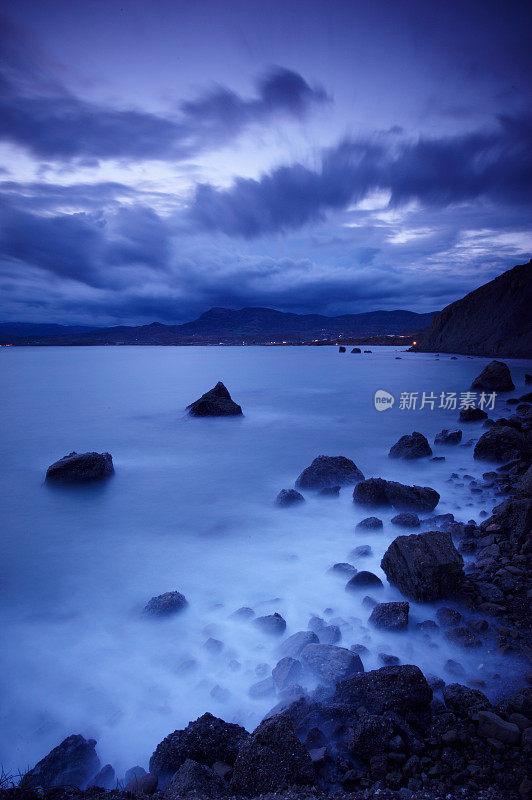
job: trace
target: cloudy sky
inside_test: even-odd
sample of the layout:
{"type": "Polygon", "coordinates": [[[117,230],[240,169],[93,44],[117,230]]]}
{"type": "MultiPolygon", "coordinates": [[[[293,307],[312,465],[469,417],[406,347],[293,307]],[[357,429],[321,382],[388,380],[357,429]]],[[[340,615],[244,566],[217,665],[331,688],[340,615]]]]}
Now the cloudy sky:
{"type": "Polygon", "coordinates": [[[532,115],[529,103],[532,80],[532,4],[526,0],[333,0],[195,0],[16,0],[1,21],[0,166],[0,320],[100,324],[187,321],[212,306],[267,306],[284,310],[332,314],[400,308],[422,311],[436,310],[532,255],[532,115]]]}

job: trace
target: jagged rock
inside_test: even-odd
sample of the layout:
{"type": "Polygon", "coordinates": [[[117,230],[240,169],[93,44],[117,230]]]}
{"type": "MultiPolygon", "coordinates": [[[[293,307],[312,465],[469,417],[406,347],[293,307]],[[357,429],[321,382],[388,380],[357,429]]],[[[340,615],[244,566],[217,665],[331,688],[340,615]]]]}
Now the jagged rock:
{"type": "Polygon", "coordinates": [[[405,527],[412,528],[419,527],[421,523],[418,515],[414,513],[410,512],[403,512],[391,518],[391,523],[397,525],[405,527]]]}
{"type": "Polygon", "coordinates": [[[471,385],[471,389],[483,390],[488,392],[507,391],[515,389],[508,366],[503,362],[495,360],[488,364],[471,385]]]}
{"type": "Polygon", "coordinates": [[[276,498],[276,503],[278,506],[285,507],[294,505],[299,504],[305,502],[305,499],[301,493],[294,489],[282,489],[278,494],[276,498]]]}
{"type": "Polygon", "coordinates": [[[100,767],[100,762],[95,750],[96,741],[92,739],[86,740],[82,735],[71,735],[64,740],[21,778],[21,788],[28,789],[40,787],[74,786],[82,789],[98,771],[100,767]]]}
{"type": "MultiPolygon", "coordinates": [[[[487,697],[479,690],[470,688],[457,683],[452,683],[445,686],[443,690],[443,697],[446,707],[459,715],[466,716],[482,709],[491,709],[491,704],[487,697]]],[[[463,675],[463,667],[461,671],[463,675]]]]}
{"type": "Polygon", "coordinates": [[[302,666],[299,661],[291,657],[285,657],[280,660],[272,671],[272,677],[276,687],[280,691],[286,690],[289,686],[297,684],[301,677],[302,671],[302,666]]]}
{"type": "Polygon", "coordinates": [[[403,715],[411,711],[415,712],[429,709],[433,694],[421,670],[416,665],[400,665],[383,667],[354,677],[337,684],[332,703],[357,708],[361,706],[374,714],[381,714],[387,711],[393,711],[403,715]]]}
{"type": "Polygon", "coordinates": [[[510,426],[496,424],[485,432],[480,438],[474,449],[474,458],[478,460],[504,462],[523,457],[527,454],[527,444],[525,436],[521,432],[510,426]]]}
{"type": "Polygon", "coordinates": [[[409,606],[409,602],[388,602],[386,603],[378,603],[374,608],[369,618],[369,622],[378,628],[394,631],[405,630],[408,626],[409,606]]]}
{"type": "Polygon", "coordinates": [[[459,421],[464,423],[480,421],[488,418],[488,414],[483,410],[479,408],[475,407],[469,407],[461,410],[459,414],[459,421]]]}
{"type": "Polygon", "coordinates": [[[389,452],[389,457],[394,458],[403,458],[409,460],[425,457],[432,455],[432,450],[425,436],[418,432],[414,431],[411,435],[405,435],[401,437],[395,445],[393,445],[389,452]]]}
{"type": "Polygon", "coordinates": [[[310,755],[295,733],[292,724],[287,718],[277,715],[264,720],[253,733],[249,740],[242,745],[234,766],[231,787],[233,793],[249,796],[282,790],[292,786],[313,785],[315,778],[314,769],[310,755]]]}
{"type": "Polygon", "coordinates": [[[382,581],[373,573],[364,570],[359,572],[350,579],[345,587],[347,591],[359,591],[368,587],[382,587],[382,581]]]}
{"type": "Polygon", "coordinates": [[[241,746],[249,737],[249,733],[240,725],[228,723],[207,712],[189,725],[185,729],[175,731],[164,739],[156,748],[150,760],[150,773],[156,774],[159,779],[159,788],[165,788],[171,777],[188,758],[208,766],[212,766],[217,760],[233,765],[241,746]]]}
{"type": "Polygon", "coordinates": [[[516,724],[506,721],[491,711],[482,710],[478,712],[478,731],[480,736],[495,739],[506,744],[514,745],[519,742],[521,735],[519,728],[516,724]]]}
{"type": "Polygon", "coordinates": [[[95,787],[99,787],[108,791],[116,787],[117,781],[115,771],[111,764],[106,764],[89,782],[88,788],[95,787]]]}
{"type": "Polygon", "coordinates": [[[188,758],[175,773],[163,795],[164,800],[179,800],[183,797],[220,798],[229,794],[228,786],[221,777],[209,767],[188,758]]]}
{"type": "Polygon", "coordinates": [[[354,530],[358,531],[375,530],[383,528],[383,522],[378,517],[373,516],[362,519],[356,526],[354,530]]]}
{"type": "Polygon", "coordinates": [[[242,415],[242,408],[232,400],[230,393],[222,382],[218,382],[215,386],[186,408],[191,416],[201,417],[212,416],[216,417],[221,416],[231,416],[242,415]]]}
{"type": "Polygon", "coordinates": [[[342,456],[335,457],[320,455],[300,474],[296,481],[296,487],[306,489],[319,489],[354,484],[364,479],[363,474],[351,460],[342,456]]]}
{"type": "Polygon", "coordinates": [[[462,439],[462,431],[458,429],[452,430],[447,429],[443,429],[440,433],[435,436],[434,443],[437,445],[456,445],[460,443],[462,439]]]}
{"type": "Polygon", "coordinates": [[[463,559],[454,546],[450,534],[441,530],[424,533],[397,537],[388,548],[381,562],[381,566],[390,582],[398,587],[404,594],[417,600],[433,600],[454,595],[464,582],[463,559]]]}
{"type": "Polygon", "coordinates": [[[279,655],[283,657],[288,656],[297,659],[305,647],[309,644],[315,644],[319,643],[319,637],[312,631],[309,630],[305,631],[300,631],[293,634],[289,637],[279,646],[278,651],[279,655]]]}
{"type": "Polygon", "coordinates": [[[112,456],[106,452],[102,453],[90,452],[78,454],[74,451],[60,459],[47,468],[46,481],[62,483],[78,483],[101,480],[113,474],[114,470],[112,456]]]}
{"type": "Polygon", "coordinates": [[[157,596],[152,597],[145,607],[144,613],[154,616],[166,616],[177,613],[183,610],[188,606],[188,602],[183,594],[177,591],[170,591],[157,596]]]}
{"type": "Polygon", "coordinates": [[[286,622],[282,616],[276,612],[272,614],[258,617],[253,620],[253,624],[269,635],[282,635],[286,629],[286,622]]]}
{"type": "Polygon", "coordinates": [[[439,502],[440,494],[430,487],[410,486],[393,481],[388,481],[381,478],[371,478],[360,482],[355,487],[353,494],[354,502],[373,507],[386,506],[391,506],[399,510],[411,510],[432,511],[439,502]]]}
{"type": "Polygon", "coordinates": [[[301,662],[326,683],[333,685],[339,681],[343,680],[363,671],[363,666],[359,656],[348,649],[333,645],[321,644],[308,644],[301,653],[301,662]]]}

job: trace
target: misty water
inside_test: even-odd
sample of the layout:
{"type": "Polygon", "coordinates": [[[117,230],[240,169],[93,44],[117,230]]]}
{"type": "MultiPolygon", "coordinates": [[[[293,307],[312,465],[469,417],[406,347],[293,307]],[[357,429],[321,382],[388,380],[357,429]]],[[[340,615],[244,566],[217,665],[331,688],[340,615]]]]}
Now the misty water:
{"type": "MultiPolygon", "coordinates": [[[[395,512],[383,511],[384,529],[375,533],[355,533],[355,524],[371,512],[353,504],[349,486],[336,499],[307,494],[305,505],[280,510],[273,503],[278,490],[292,486],[298,474],[319,454],[351,457],[367,477],[376,476],[435,487],[442,496],[435,513],[453,512],[459,520],[476,519],[497,502],[491,490],[472,495],[468,479],[448,481],[452,471],[479,479],[490,466],[473,460],[472,447],[433,448],[446,462],[389,460],[387,452],[402,434],[420,430],[432,441],[440,429],[457,427],[458,411],[393,409],[379,413],[374,409],[373,392],[464,391],[488,360],[404,353],[398,348],[372,348],[372,354],[340,354],[332,347],[150,347],[66,348],[1,348],[3,390],[0,396],[2,472],[0,501],[3,516],[0,567],[1,676],[0,761],[8,771],[26,770],[71,732],[95,738],[102,763],[112,762],[119,776],[134,763],[147,767],[150,754],[164,736],[207,711],[252,729],[276,701],[275,696],[252,700],[248,688],[271,673],[278,641],[229,615],[241,606],[251,606],[258,615],[279,611],[287,621],[287,635],[306,628],[311,614],[342,618],[342,646],[365,643],[370,653],[362,656],[365,670],[381,666],[378,653],[389,653],[452,681],[443,668],[448,657],[462,662],[470,679],[486,679],[488,693],[497,691],[497,680],[508,683],[518,666],[486,648],[468,652],[454,647],[439,634],[427,641],[414,625],[435,615],[437,605],[411,603],[409,631],[394,635],[369,629],[362,597],[344,592],[346,580],[327,572],[333,563],[347,561],[381,575],[380,560],[391,539],[404,532],[388,522],[395,512]],[[117,473],[104,484],[53,488],[42,483],[47,465],[73,450],[110,451],[117,473]],[[244,409],[244,418],[191,419],[184,407],[220,379],[244,409]],[[185,593],[190,605],[184,613],[164,620],[147,619],[141,611],[151,596],[176,589],[185,593]],[[203,645],[210,636],[224,642],[223,652],[212,656],[203,645]],[[349,553],[359,544],[370,544],[373,555],[356,560],[349,553]]],[[[509,361],[518,395],[523,393],[525,361],[509,361]]],[[[384,589],[368,592],[379,600],[399,599],[399,593],[385,582],[384,589]]],[[[463,425],[465,441],[480,436],[482,424],[463,425]]],[[[504,398],[499,398],[494,416],[505,412],[504,398]]]]}

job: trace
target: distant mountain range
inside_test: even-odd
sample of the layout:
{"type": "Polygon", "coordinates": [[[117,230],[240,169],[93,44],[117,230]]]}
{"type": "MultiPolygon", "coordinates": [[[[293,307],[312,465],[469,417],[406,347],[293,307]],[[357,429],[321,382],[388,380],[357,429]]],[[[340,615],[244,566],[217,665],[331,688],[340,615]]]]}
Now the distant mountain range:
{"type": "Polygon", "coordinates": [[[0,323],[0,343],[19,345],[119,345],[124,344],[153,345],[307,343],[338,338],[367,337],[378,335],[412,333],[428,327],[433,317],[432,313],[420,314],[404,310],[367,312],[358,314],[329,317],[315,314],[303,315],[257,307],[235,310],[220,308],[212,308],[193,321],[179,325],[166,325],[159,323],[133,327],[123,326],[104,328],[70,327],[55,325],[33,325],[26,323],[0,323]]]}

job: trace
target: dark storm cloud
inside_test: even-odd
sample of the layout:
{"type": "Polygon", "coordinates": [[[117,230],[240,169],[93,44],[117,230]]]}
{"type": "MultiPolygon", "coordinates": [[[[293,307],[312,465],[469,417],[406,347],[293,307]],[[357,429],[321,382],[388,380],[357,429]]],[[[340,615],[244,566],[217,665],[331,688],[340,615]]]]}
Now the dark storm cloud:
{"type": "Polygon", "coordinates": [[[525,117],[501,117],[493,130],[452,137],[399,141],[381,135],[370,141],[345,142],[324,154],[320,168],[314,171],[300,164],[279,168],[257,180],[239,178],[228,190],[220,190],[207,183],[198,186],[189,211],[190,219],[201,228],[249,238],[297,227],[323,218],[326,212],[344,208],[376,189],[390,190],[392,206],[399,206],[410,200],[417,200],[426,205],[443,207],[453,203],[484,198],[500,203],[527,204],[532,203],[532,121],[525,117]]]}

